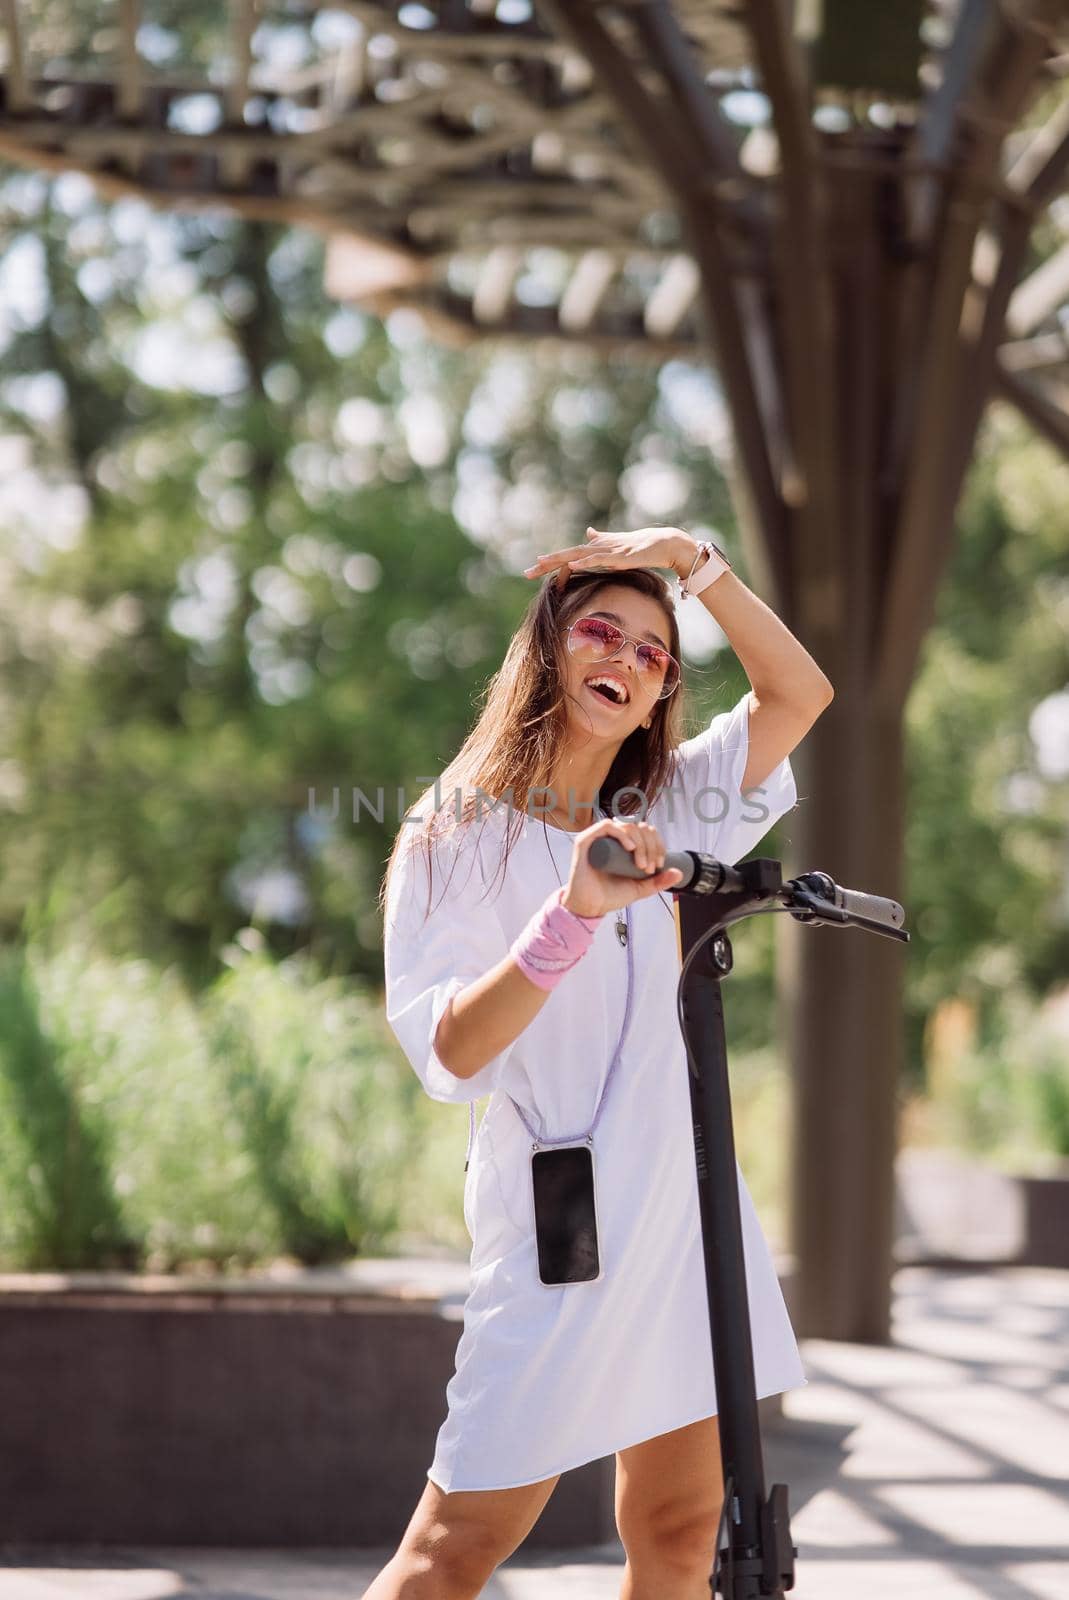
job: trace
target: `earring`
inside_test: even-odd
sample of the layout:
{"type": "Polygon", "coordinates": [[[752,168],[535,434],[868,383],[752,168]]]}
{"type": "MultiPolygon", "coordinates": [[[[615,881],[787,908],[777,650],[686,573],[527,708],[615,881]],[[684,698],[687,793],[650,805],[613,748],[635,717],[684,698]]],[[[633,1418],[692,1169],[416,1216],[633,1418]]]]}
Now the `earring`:
{"type": "Polygon", "coordinates": [[[647,719],[641,726],[645,729],[649,729],[651,725],[651,720],[647,719]]]}

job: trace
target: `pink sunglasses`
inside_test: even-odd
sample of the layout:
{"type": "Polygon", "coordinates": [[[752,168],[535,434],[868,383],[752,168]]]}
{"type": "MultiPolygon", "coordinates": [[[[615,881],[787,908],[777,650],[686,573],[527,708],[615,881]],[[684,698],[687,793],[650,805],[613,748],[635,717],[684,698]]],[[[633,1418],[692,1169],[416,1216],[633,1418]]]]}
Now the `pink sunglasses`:
{"type": "Polygon", "coordinates": [[[609,621],[594,617],[583,617],[573,623],[567,631],[568,650],[581,661],[590,663],[607,660],[618,654],[627,640],[635,644],[637,665],[641,680],[648,689],[658,688],[658,698],[666,698],[678,687],[681,671],[678,661],[665,649],[648,641],[634,638],[609,621]]]}

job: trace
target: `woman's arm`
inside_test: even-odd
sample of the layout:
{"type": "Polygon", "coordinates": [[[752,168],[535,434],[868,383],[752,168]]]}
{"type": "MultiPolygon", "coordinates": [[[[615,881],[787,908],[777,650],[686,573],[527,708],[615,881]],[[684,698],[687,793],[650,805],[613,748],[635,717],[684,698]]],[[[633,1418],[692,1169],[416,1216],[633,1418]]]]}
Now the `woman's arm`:
{"type": "MultiPolygon", "coordinates": [[[[665,843],[652,824],[617,818],[602,818],[576,834],[568,883],[563,888],[560,905],[579,918],[598,919],[613,910],[673,887],[681,874],[675,869],[664,871],[665,843]],[[589,865],[589,847],[603,836],[614,837],[632,851],[635,863],[649,874],[644,879],[614,878],[606,880],[589,865]]],[[[458,1078],[470,1077],[511,1045],[538,1014],[553,988],[544,988],[525,974],[511,951],[483,975],[454,995],[439,1020],[433,1045],[440,1061],[458,1078]]],[[[541,925],[534,917],[525,930],[541,931],[541,925]]],[[[523,937],[515,947],[522,953],[523,937]]],[[[567,982],[568,973],[556,981],[567,982]]]]}
{"type": "Polygon", "coordinates": [[[442,1062],[458,1078],[468,1078],[512,1044],[541,1010],[551,992],[540,988],[525,977],[510,953],[486,973],[455,995],[439,1022],[433,1046],[442,1062]]]}
{"type": "MultiPolygon", "coordinates": [[[[751,683],[749,755],[742,783],[743,793],[760,785],[785,757],[789,756],[835,695],[832,684],[808,652],[775,613],[731,571],[725,572],[696,596],[722,628],[751,683]]],[[[672,565],[681,579],[688,577],[698,542],[680,529],[676,546],[679,555],[672,565]]]]}

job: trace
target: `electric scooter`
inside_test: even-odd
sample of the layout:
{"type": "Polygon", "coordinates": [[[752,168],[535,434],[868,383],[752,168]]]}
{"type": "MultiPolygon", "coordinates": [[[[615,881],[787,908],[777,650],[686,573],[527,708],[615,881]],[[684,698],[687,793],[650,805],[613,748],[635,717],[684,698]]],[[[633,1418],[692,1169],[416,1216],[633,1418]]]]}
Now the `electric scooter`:
{"type": "MultiPolygon", "coordinates": [[[[683,959],[677,994],[677,1010],[687,1054],[724,1489],[710,1588],[731,1600],[782,1595],[794,1586],[796,1548],[791,1541],[787,1484],[774,1484],[767,1496],[758,1414],[737,1177],[721,987],[734,962],[727,928],[749,915],[785,911],[806,924],[853,926],[907,943],[903,908],[895,901],[840,887],[827,874],[815,870],[783,882],[780,861],[758,857],[730,867],[701,852],[666,852],[663,869],[678,868],[684,875],[671,891],[677,902],[683,959]]],[[[594,869],[625,877],[647,878],[618,839],[602,838],[592,842],[587,857],[594,869]]]]}

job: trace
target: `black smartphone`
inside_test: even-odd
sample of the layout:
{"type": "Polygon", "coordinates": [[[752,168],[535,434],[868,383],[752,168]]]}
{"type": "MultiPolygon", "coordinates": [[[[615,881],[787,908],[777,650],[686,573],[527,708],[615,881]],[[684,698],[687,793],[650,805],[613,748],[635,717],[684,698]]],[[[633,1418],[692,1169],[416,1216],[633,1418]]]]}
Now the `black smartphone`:
{"type": "Polygon", "coordinates": [[[601,1277],[596,1205],[593,1146],[585,1141],[579,1144],[536,1149],[531,1154],[536,1242],[540,1281],[547,1286],[593,1281],[601,1277]]]}

